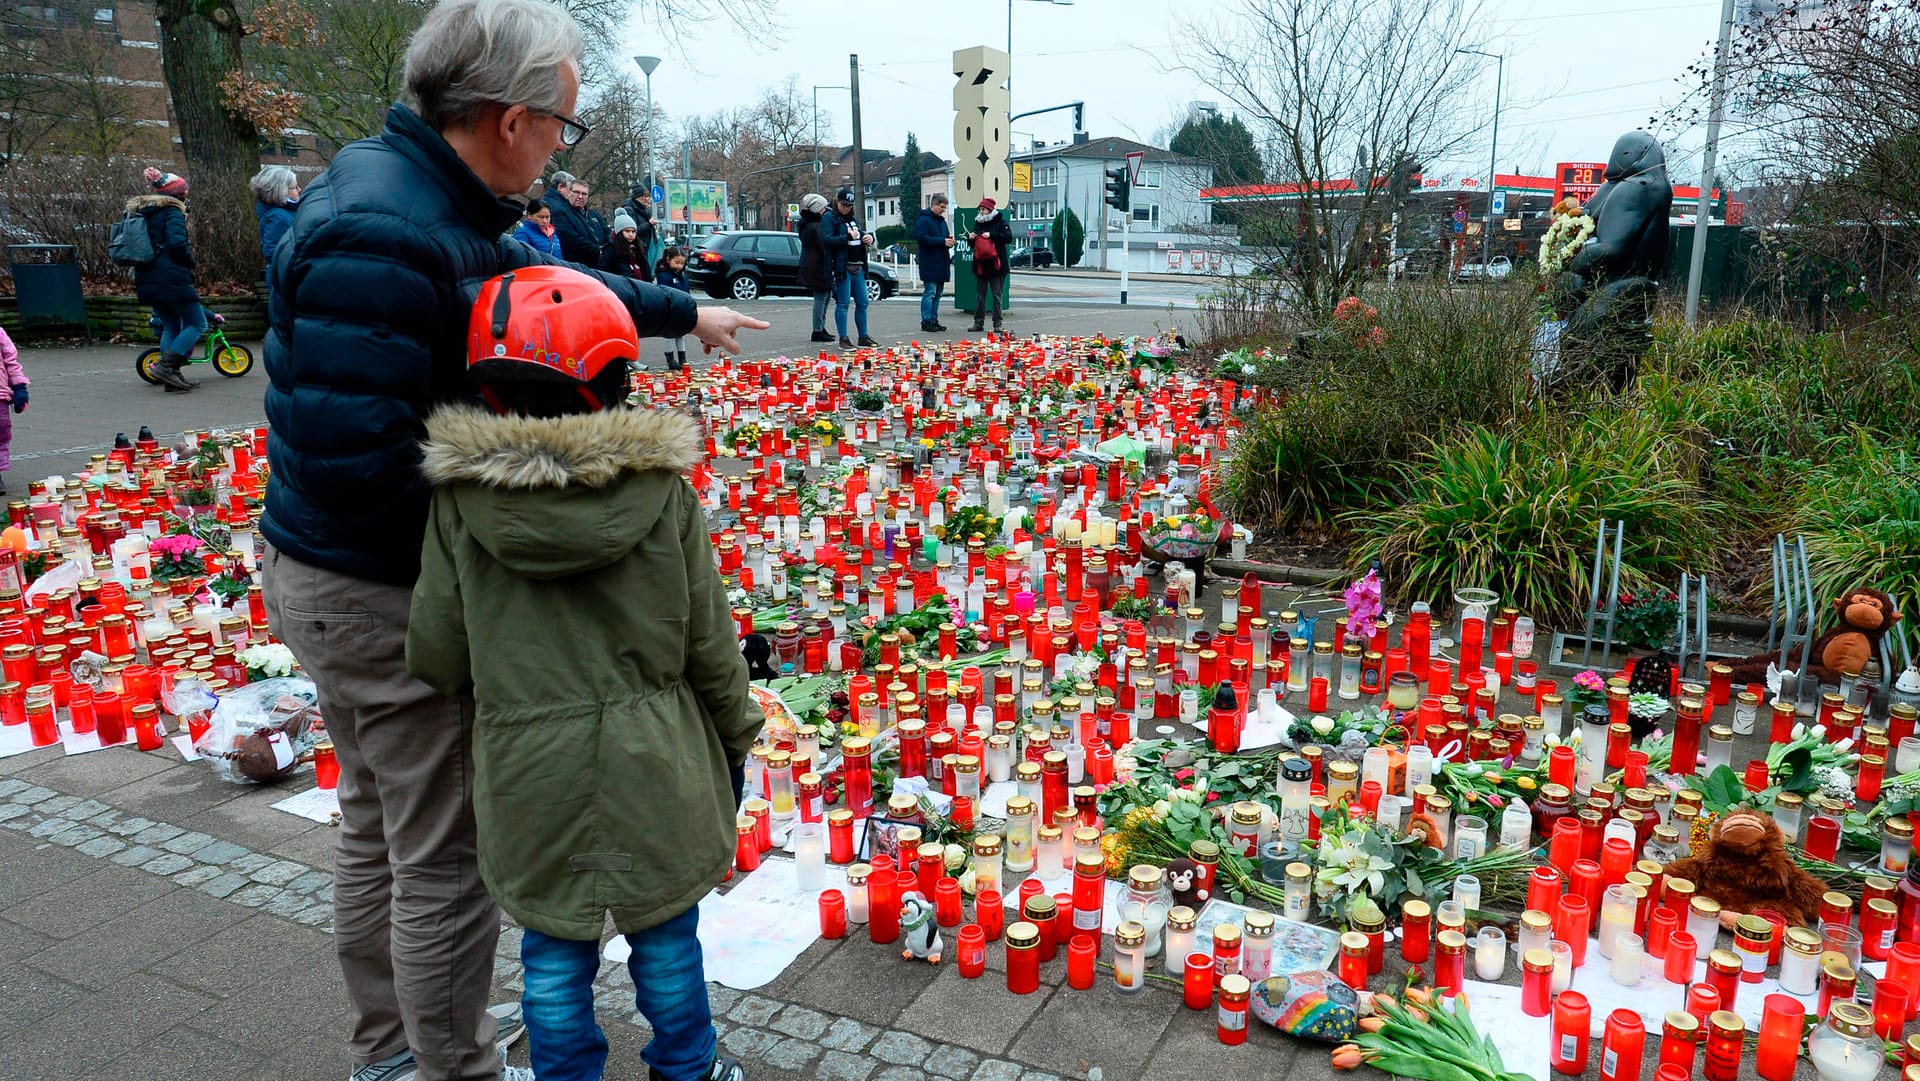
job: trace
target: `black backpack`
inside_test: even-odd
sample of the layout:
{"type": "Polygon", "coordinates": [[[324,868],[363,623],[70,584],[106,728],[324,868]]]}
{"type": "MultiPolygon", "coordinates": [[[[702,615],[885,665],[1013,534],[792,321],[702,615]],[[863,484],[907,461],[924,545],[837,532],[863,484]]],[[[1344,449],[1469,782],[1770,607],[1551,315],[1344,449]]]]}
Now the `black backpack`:
{"type": "Polygon", "coordinates": [[[144,215],[128,210],[121,219],[112,226],[108,247],[109,258],[117,265],[138,267],[149,265],[157,256],[144,215]]]}

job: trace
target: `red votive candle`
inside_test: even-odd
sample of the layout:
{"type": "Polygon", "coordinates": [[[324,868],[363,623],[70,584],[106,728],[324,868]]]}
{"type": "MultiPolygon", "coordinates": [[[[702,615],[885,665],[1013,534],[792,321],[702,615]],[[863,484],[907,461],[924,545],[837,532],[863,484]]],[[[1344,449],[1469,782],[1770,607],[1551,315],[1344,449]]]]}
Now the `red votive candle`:
{"type": "Polygon", "coordinates": [[[1215,971],[1212,955],[1203,953],[1193,953],[1187,958],[1184,969],[1183,998],[1186,1007],[1193,1010],[1205,1010],[1212,1007],[1215,971]]]}
{"type": "Polygon", "coordinates": [[[847,929],[847,915],[844,895],[838,890],[830,889],[822,892],[818,902],[818,907],[822,937],[828,939],[841,939],[845,937],[847,929]]]}
{"type": "Polygon", "coordinates": [[[1570,892],[1559,899],[1555,911],[1553,926],[1553,938],[1568,944],[1572,952],[1571,966],[1577,968],[1584,964],[1587,949],[1591,910],[1584,898],[1578,894],[1570,892]]]}
{"type": "Polygon", "coordinates": [[[1095,963],[1099,950],[1098,944],[1091,935],[1082,934],[1074,937],[1068,945],[1067,980],[1070,987],[1080,990],[1092,989],[1095,981],[1095,963]]]}
{"type": "Polygon", "coordinates": [[[957,967],[962,978],[971,979],[979,978],[985,970],[985,935],[979,926],[971,924],[961,927],[957,935],[956,950],[957,967]]]}
{"type": "Polygon", "coordinates": [[[1695,968],[1697,945],[1696,939],[1688,931],[1676,930],[1668,937],[1663,974],[1668,982],[1684,986],[1690,982],[1695,968]]]}
{"type": "Polygon", "coordinates": [[[1310,681],[1309,688],[1308,708],[1310,712],[1317,713],[1324,712],[1327,708],[1328,682],[1326,677],[1316,676],[1310,681]]]}
{"type": "Polygon", "coordinates": [[[957,879],[950,877],[943,877],[936,882],[934,903],[936,921],[940,927],[953,927],[959,925],[964,917],[960,884],[957,879]]]}

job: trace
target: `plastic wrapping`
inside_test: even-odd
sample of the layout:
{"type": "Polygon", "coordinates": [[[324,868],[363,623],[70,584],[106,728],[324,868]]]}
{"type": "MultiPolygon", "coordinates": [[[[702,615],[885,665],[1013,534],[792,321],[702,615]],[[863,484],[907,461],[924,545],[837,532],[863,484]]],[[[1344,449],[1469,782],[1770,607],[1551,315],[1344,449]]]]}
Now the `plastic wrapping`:
{"type": "MultiPolygon", "coordinates": [[[[304,754],[311,750],[323,730],[317,706],[317,691],[313,683],[305,678],[283,677],[250,684],[219,699],[208,718],[208,727],[195,741],[194,748],[224,780],[241,784],[263,783],[280,780],[292,774],[304,754]]],[[[205,706],[208,690],[196,681],[182,681],[172,687],[169,711],[182,717],[205,706]]]]}

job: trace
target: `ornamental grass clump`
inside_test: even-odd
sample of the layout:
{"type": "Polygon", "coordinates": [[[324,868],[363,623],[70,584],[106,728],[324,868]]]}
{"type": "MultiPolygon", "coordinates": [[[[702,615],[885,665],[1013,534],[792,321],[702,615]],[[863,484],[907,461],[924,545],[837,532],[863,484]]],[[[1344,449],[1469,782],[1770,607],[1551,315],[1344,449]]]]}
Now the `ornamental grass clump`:
{"type": "Polygon", "coordinates": [[[1793,517],[1793,529],[1806,539],[1810,572],[1816,598],[1833,598],[1862,583],[1887,591],[1903,609],[1920,601],[1920,457],[1905,448],[1890,448],[1861,432],[1852,441],[1837,448],[1836,457],[1805,476],[1801,501],[1793,517]]]}
{"type": "Polygon", "coordinates": [[[1358,565],[1378,557],[1401,597],[1446,597],[1463,587],[1482,586],[1498,591],[1504,602],[1549,619],[1574,620],[1590,596],[1589,570],[1600,519],[1626,522],[1622,588],[1639,589],[1654,581],[1670,581],[1713,551],[1712,519],[1721,508],[1697,488],[1698,453],[1690,442],[1641,414],[1614,411],[1571,423],[1544,414],[1511,436],[1482,428],[1440,444],[1400,469],[1400,499],[1392,506],[1351,511],[1343,519],[1359,536],[1358,565]]]}

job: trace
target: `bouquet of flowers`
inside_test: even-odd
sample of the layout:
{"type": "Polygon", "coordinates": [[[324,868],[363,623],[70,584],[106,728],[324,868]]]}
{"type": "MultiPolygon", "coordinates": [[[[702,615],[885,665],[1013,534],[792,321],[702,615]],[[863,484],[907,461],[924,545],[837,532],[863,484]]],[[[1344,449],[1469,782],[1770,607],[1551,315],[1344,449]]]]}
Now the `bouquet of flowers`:
{"type": "Polygon", "coordinates": [[[249,646],[238,655],[238,659],[247,669],[249,682],[257,682],[265,679],[284,677],[292,674],[296,663],[292,651],[283,644],[258,644],[249,646]]]}
{"type": "Polygon", "coordinates": [[[1143,544],[1164,558],[1187,560],[1201,558],[1218,545],[1226,521],[1206,506],[1197,506],[1185,513],[1158,517],[1147,527],[1143,535],[1143,544]]]}
{"type": "Polygon", "coordinates": [[[1565,716],[1571,719],[1576,727],[1580,716],[1588,705],[1606,703],[1606,681],[1597,673],[1590,669],[1576,675],[1564,696],[1565,716]]]}
{"type": "Polygon", "coordinates": [[[976,538],[989,540],[1000,535],[1003,525],[1002,517],[988,514],[982,506],[968,504],[955,509],[943,525],[934,529],[935,534],[941,539],[957,545],[964,545],[968,540],[976,538]]]}
{"type": "Polygon", "coordinates": [[[190,534],[174,534],[155,539],[150,546],[153,580],[165,581],[196,576],[206,572],[200,554],[205,546],[200,539],[190,534]]]}
{"type": "Polygon", "coordinates": [[[728,434],[724,441],[726,447],[737,452],[743,449],[756,449],[761,441],[762,429],[759,424],[750,422],[728,434]]]}
{"type": "Polygon", "coordinates": [[[1090,402],[1098,396],[1098,387],[1090,381],[1083,381],[1074,385],[1072,389],[1073,397],[1077,400],[1084,402],[1090,402]]]}
{"type": "Polygon", "coordinates": [[[818,415],[803,425],[795,427],[789,434],[796,439],[805,438],[822,445],[831,445],[843,436],[844,431],[841,425],[826,415],[818,415]]]}
{"type": "Polygon", "coordinates": [[[1595,232],[1595,220],[1583,210],[1578,201],[1569,197],[1552,207],[1553,219],[1541,241],[1539,263],[1542,274],[1551,277],[1564,272],[1579,252],[1591,239],[1595,232]]]}
{"type": "Polygon", "coordinates": [[[1345,592],[1343,597],[1348,613],[1348,635],[1363,638],[1370,638],[1378,628],[1383,611],[1381,583],[1377,571],[1370,569],[1366,575],[1354,581],[1345,592]]]}

